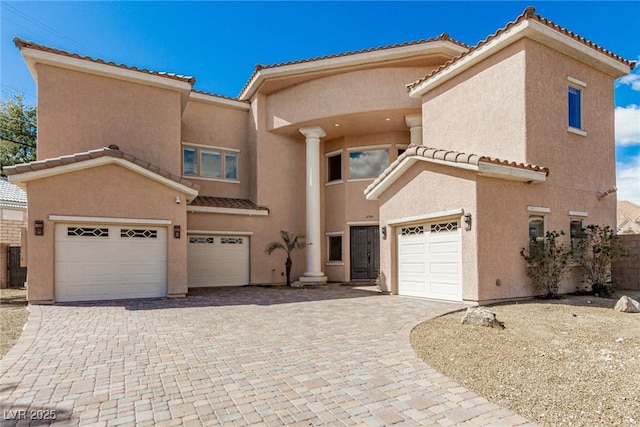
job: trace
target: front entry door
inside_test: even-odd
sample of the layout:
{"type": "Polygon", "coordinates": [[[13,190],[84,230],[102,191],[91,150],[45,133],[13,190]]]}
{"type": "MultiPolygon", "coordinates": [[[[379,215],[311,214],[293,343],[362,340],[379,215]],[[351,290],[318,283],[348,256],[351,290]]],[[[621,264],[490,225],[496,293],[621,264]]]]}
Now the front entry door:
{"type": "Polygon", "coordinates": [[[351,228],[350,235],[350,246],[351,280],[375,280],[379,272],[379,226],[356,226],[351,228]]]}

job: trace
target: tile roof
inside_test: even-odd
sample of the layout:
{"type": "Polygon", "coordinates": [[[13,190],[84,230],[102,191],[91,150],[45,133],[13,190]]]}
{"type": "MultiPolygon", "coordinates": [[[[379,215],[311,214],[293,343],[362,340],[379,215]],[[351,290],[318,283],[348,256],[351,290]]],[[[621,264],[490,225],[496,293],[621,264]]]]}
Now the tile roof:
{"type": "Polygon", "coordinates": [[[514,21],[510,22],[504,27],[498,30],[481,41],[467,51],[448,61],[425,76],[417,81],[407,85],[407,89],[410,90],[441,72],[468,55],[472,53],[493,40],[521,22],[530,19],[537,21],[544,25],[589,47],[633,69],[635,66],[635,61],[627,60],[586,39],[559,25],[539,15],[535,15],[535,7],[527,7],[522,14],[517,17],[514,21]]]}
{"type": "Polygon", "coordinates": [[[446,162],[473,165],[477,166],[481,163],[492,164],[548,174],[549,168],[539,166],[494,158],[487,156],[482,156],[475,154],[471,154],[442,149],[428,147],[420,145],[409,145],[405,152],[377,177],[365,190],[365,194],[369,192],[381,182],[396,169],[403,160],[408,157],[422,157],[446,162]]]}
{"type": "Polygon", "coordinates": [[[623,200],[617,202],[617,216],[618,224],[628,219],[636,222],[640,222],[640,206],[637,205],[629,201],[623,200]]]}
{"type": "Polygon", "coordinates": [[[366,53],[381,51],[410,46],[418,45],[438,41],[448,41],[465,48],[469,48],[469,45],[463,43],[450,37],[447,32],[439,35],[439,36],[432,38],[394,44],[358,50],[320,56],[267,65],[261,64],[256,64],[254,71],[247,81],[240,92],[241,95],[247,88],[257,73],[261,70],[318,61],[329,59],[356,55],[366,53]]]}
{"type": "Polygon", "coordinates": [[[29,172],[33,172],[52,168],[81,162],[102,157],[108,157],[119,158],[125,160],[150,171],[160,176],[195,190],[199,189],[198,185],[182,178],[167,171],[159,168],[132,155],[122,152],[117,146],[113,145],[112,146],[80,153],[32,162],[30,163],[16,165],[4,168],[5,174],[9,176],[29,172]]]}
{"type": "Polygon", "coordinates": [[[268,211],[268,208],[257,205],[252,201],[248,199],[227,198],[211,196],[197,196],[188,206],[209,207],[255,210],[263,210],[268,211]]]}
{"type": "Polygon", "coordinates": [[[20,188],[14,184],[8,182],[6,178],[0,178],[0,206],[7,207],[26,207],[27,200],[27,196],[25,192],[20,188]]]}
{"type": "Polygon", "coordinates": [[[116,67],[122,69],[140,72],[148,74],[180,81],[192,84],[192,86],[195,82],[195,78],[191,76],[186,76],[172,73],[155,71],[141,68],[127,66],[123,64],[118,64],[114,62],[108,62],[101,59],[95,59],[88,56],[83,56],[58,49],[49,47],[15,37],[13,40],[15,45],[20,49],[27,48],[60,55],[105,65],[116,67]]]}
{"type": "Polygon", "coordinates": [[[236,96],[236,98],[228,96],[218,94],[199,90],[192,89],[192,92],[195,93],[204,95],[211,96],[228,100],[240,102],[248,104],[251,104],[247,101],[239,100],[236,96]]]}

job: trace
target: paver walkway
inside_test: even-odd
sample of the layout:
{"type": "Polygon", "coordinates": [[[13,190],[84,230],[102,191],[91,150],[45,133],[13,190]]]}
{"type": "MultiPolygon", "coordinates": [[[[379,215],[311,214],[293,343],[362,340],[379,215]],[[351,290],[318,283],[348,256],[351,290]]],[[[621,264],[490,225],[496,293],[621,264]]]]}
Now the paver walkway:
{"type": "MultiPolygon", "coordinates": [[[[307,289],[244,287],[201,290],[184,299],[45,306],[34,306],[24,334],[16,346],[2,359],[0,387],[3,418],[14,418],[1,425],[15,425],[15,417],[44,418],[56,412],[56,425],[277,425],[366,425],[370,426],[403,425],[531,425],[524,418],[485,400],[438,373],[416,357],[409,343],[409,331],[422,320],[457,309],[463,305],[383,295],[375,292],[336,285],[307,289]]],[[[16,423],[29,425],[28,419],[16,423]]]]}

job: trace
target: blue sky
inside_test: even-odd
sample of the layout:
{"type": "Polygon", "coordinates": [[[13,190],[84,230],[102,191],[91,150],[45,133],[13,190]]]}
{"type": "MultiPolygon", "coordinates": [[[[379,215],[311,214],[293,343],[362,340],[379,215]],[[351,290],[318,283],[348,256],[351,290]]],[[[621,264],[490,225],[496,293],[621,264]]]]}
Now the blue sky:
{"type": "MultiPolygon", "coordinates": [[[[36,88],[27,68],[11,40],[16,36],[42,44],[80,54],[133,66],[194,76],[196,89],[233,97],[237,95],[250,76],[256,64],[270,64],[429,38],[446,32],[454,39],[473,45],[514,19],[529,5],[535,6],[537,13],[627,59],[638,60],[640,56],[640,2],[566,2],[562,1],[454,2],[161,2],[154,1],[128,2],[22,2],[2,1],[0,5],[0,87],[3,100],[18,92],[24,94],[27,102],[36,104],[36,88]]],[[[640,67],[634,73],[616,84],[618,199],[640,204],[640,67]]]]}

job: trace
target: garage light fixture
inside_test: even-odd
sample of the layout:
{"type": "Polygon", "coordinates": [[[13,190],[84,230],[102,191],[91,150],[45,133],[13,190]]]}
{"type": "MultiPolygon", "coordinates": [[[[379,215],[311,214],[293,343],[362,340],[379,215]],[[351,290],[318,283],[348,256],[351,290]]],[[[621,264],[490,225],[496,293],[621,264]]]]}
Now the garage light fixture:
{"type": "Polygon", "coordinates": [[[464,219],[465,229],[466,231],[470,231],[472,226],[472,217],[470,213],[466,213],[468,214],[464,214],[464,219]]]}
{"type": "Polygon", "coordinates": [[[34,224],[35,235],[40,236],[42,236],[44,233],[44,224],[43,220],[36,220],[35,219],[34,224]]]}
{"type": "Polygon", "coordinates": [[[387,230],[386,226],[382,226],[381,229],[381,233],[383,241],[384,240],[386,240],[387,236],[387,230]]]}
{"type": "Polygon", "coordinates": [[[174,234],[174,238],[179,239],[181,236],[181,226],[179,225],[174,225],[174,229],[173,234],[174,234]]]}

